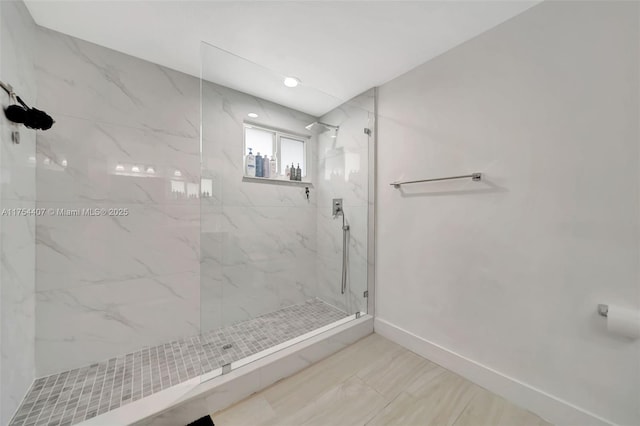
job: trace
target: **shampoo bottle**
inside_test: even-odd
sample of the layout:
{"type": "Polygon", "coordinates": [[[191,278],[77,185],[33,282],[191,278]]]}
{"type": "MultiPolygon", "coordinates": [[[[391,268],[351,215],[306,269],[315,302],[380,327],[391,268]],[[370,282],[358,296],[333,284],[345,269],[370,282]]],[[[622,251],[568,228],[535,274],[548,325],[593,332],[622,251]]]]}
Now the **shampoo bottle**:
{"type": "Polygon", "coordinates": [[[263,158],[263,168],[262,166],[263,172],[263,177],[268,178],[270,177],[270,165],[268,156],[265,154],[263,158]]]}
{"type": "Polygon", "coordinates": [[[292,164],[290,170],[290,180],[297,180],[297,176],[295,167],[293,163],[292,164]]]}
{"type": "Polygon", "coordinates": [[[255,171],[256,169],[255,176],[258,177],[263,177],[263,159],[259,151],[255,157],[255,171]]]}
{"type": "Polygon", "coordinates": [[[270,161],[270,177],[275,178],[277,177],[277,165],[275,156],[272,156],[271,160],[270,161]]]}
{"type": "Polygon", "coordinates": [[[290,177],[290,169],[288,165],[287,164],[285,171],[285,175],[288,180],[290,177]]]}
{"type": "Polygon", "coordinates": [[[298,162],[298,165],[296,169],[296,179],[297,181],[301,181],[301,170],[298,162]]]}
{"type": "Polygon", "coordinates": [[[253,149],[249,148],[249,153],[246,157],[246,176],[253,177],[255,177],[256,173],[255,162],[255,158],[253,154],[252,155],[252,150],[253,149]]]}

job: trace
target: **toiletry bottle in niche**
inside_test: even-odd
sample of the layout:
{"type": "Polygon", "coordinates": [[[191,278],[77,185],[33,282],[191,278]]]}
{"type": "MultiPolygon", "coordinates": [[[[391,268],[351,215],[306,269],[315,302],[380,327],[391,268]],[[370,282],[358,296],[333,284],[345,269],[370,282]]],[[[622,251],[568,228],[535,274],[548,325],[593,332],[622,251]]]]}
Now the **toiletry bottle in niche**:
{"type": "Polygon", "coordinates": [[[246,157],[246,176],[253,177],[255,177],[256,173],[256,166],[255,157],[252,153],[252,148],[247,148],[249,149],[249,153],[246,157]]]}
{"type": "Polygon", "coordinates": [[[277,165],[275,155],[274,153],[270,161],[270,177],[272,178],[276,178],[277,176],[277,165]]]}
{"type": "Polygon", "coordinates": [[[288,180],[290,177],[290,171],[291,171],[289,166],[287,164],[285,171],[285,175],[288,180]]]}
{"type": "Polygon", "coordinates": [[[270,165],[268,156],[265,154],[263,157],[263,168],[262,166],[263,173],[263,177],[268,178],[270,177],[270,165]]]}
{"type": "Polygon", "coordinates": [[[258,177],[263,177],[263,159],[259,152],[258,151],[255,157],[255,166],[256,172],[255,176],[258,177]]]}
{"type": "Polygon", "coordinates": [[[301,170],[298,162],[298,165],[296,169],[296,179],[297,181],[301,181],[301,170]]]}
{"type": "Polygon", "coordinates": [[[297,177],[296,170],[293,162],[290,169],[290,180],[297,180],[297,177]]]}

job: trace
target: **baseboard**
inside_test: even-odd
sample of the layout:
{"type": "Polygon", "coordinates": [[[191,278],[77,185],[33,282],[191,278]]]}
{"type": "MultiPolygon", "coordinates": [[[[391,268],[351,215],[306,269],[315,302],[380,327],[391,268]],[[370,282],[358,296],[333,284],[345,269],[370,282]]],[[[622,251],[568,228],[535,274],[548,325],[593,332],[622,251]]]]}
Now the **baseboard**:
{"type": "Polygon", "coordinates": [[[614,425],[614,423],[543,391],[474,361],[432,342],[422,338],[387,321],[376,317],[374,321],[374,331],[384,337],[448,369],[496,394],[501,396],[530,411],[558,426],[591,426],[614,425]]]}

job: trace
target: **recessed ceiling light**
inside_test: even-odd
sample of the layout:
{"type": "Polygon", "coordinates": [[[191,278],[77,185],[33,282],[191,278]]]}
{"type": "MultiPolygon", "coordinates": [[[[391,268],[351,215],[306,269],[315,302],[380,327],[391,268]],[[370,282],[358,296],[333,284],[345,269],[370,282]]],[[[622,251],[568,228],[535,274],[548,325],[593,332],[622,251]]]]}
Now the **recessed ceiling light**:
{"type": "Polygon", "coordinates": [[[124,171],[124,166],[122,164],[118,164],[117,166],[116,164],[116,171],[124,171]]]}
{"type": "Polygon", "coordinates": [[[298,78],[294,77],[285,77],[284,81],[284,85],[288,87],[295,87],[301,82],[298,78]]]}
{"type": "Polygon", "coordinates": [[[136,172],[136,173],[140,172],[140,168],[137,166],[133,166],[131,170],[133,171],[131,172],[136,172]]]}
{"type": "Polygon", "coordinates": [[[182,175],[182,174],[179,170],[175,170],[174,172],[174,176],[179,177],[183,176],[182,175]]]}
{"type": "Polygon", "coordinates": [[[154,174],[155,172],[154,168],[150,166],[148,168],[147,166],[146,172],[150,174],[154,174]]]}
{"type": "Polygon", "coordinates": [[[247,117],[253,118],[257,118],[259,117],[258,114],[251,112],[247,114],[249,116],[247,117]]]}

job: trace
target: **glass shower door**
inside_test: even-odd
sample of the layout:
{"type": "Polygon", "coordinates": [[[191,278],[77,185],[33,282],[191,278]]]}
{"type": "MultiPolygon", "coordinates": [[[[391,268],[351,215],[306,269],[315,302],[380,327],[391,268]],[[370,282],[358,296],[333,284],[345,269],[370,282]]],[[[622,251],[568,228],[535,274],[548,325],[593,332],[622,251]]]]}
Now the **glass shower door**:
{"type": "Polygon", "coordinates": [[[321,297],[351,315],[367,313],[368,265],[369,256],[368,243],[370,226],[368,212],[372,206],[369,202],[370,168],[369,154],[373,143],[375,91],[371,89],[344,103],[320,117],[320,121],[332,123],[340,127],[336,134],[326,133],[320,136],[318,142],[319,159],[318,182],[318,255],[319,267],[318,286],[321,297]],[[342,216],[333,216],[333,206],[337,198],[342,204],[342,216]],[[342,285],[344,273],[346,282],[342,285]]]}
{"type": "Polygon", "coordinates": [[[367,245],[368,136],[363,131],[368,126],[369,112],[356,102],[340,110],[343,101],[301,83],[296,89],[284,87],[282,75],[212,46],[202,43],[201,111],[202,115],[201,273],[203,362],[208,370],[236,368],[355,317],[355,313],[366,313],[367,245]],[[332,198],[344,198],[344,216],[332,214],[332,198]],[[249,152],[253,164],[262,158],[264,168],[246,169],[249,152]],[[334,147],[341,157],[326,158],[326,147],[334,147]],[[323,111],[338,111],[331,116],[321,117],[323,111]],[[265,93],[273,93],[271,100],[264,99],[265,93]],[[237,76],[248,82],[239,86],[237,76]],[[299,180],[293,179],[299,167],[299,180]]]}

